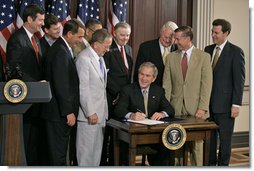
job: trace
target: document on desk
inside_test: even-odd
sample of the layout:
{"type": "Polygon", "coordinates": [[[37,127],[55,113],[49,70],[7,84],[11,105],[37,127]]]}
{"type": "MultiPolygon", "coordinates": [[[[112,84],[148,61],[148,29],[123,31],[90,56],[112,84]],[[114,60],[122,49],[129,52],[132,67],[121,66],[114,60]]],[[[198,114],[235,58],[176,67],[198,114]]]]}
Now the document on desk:
{"type": "Polygon", "coordinates": [[[140,120],[139,121],[128,119],[127,121],[129,122],[142,124],[146,125],[150,125],[163,124],[166,122],[162,121],[148,119],[140,120]]]}

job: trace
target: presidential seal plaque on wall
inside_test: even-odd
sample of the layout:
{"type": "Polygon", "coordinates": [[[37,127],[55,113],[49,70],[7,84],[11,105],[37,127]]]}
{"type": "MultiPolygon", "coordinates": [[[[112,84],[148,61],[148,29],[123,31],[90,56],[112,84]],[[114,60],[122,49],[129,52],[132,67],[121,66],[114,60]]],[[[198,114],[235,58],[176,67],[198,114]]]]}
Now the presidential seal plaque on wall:
{"type": "Polygon", "coordinates": [[[186,140],[186,132],[182,125],[178,124],[169,124],[164,130],[162,134],[162,141],[165,147],[166,147],[171,150],[176,150],[182,147],[184,144],[186,140]]]}
{"type": "Polygon", "coordinates": [[[7,100],[12,103],[18,103],[24,100],[27,95],[27,88],[26,84],[22,81],[18,79],[13,79],[9,81],[5,84],[4,89],[4,95],[7,100]]]}

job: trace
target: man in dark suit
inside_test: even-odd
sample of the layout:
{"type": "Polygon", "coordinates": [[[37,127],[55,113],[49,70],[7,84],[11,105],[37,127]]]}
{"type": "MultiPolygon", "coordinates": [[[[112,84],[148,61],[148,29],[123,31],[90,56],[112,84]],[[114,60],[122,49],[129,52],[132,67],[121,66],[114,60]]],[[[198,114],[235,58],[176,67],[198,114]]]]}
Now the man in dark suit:
{"type": "MultiPolygon", "coordinates": [[[[122,119],[142,120],[147,117],[153,120],[159,120],[162,118],[170,116],[170,117],[174,116],[174,110],[166,98],[165,95],[164,89],[159,86],[152,84],[156,78],[158,72],[156,66],[150,62],[145,62],[140,66],[139,70],[138,79],[138,83],[135,83],[125,86],[121,92],[120,96],[119,101],[115,108],[115,118],[122,119]],[[145,104],[145,92],[147,92],[148,101],[145,104]]],[[[169,151],[162,145],[151,145],[151,148],[155,149],[158,152],[155,154],[148,155],[148,160],[150,165],[156,166],[161,165],[169,165],[169,151]]],[[[125,156],[129,153],[124,153],[125,156]]]]}
{"type": "MultiPolygon", "coordinates": [[[[25,9],[23,13],[23,19],[24,23],[22,27],[11,36],[8,41],[7,46],[6,58],[10,68],[15,69],[18,65],[22,72],[22,80],[32,82],[36,81],[40,81],[43,79],[42,68],[42,56],[41,49],[38,38],[33,34],[40,31],[41,27],[44,23],[44,17],[45,13],[43,9],[36,5],[28,5],[25,9]]],[[[23,116],[23,123],[24,141],[26,157],[28,165],[38,165],[38,135],[39,137],[38,128],[38,124],[40,113],[40,104],[34,104],[23,116]]]]}
{"type": "Polygon", "coordinates": [[[242,49],[231,43],[226,39],[230,33],[231,29],[231,24],[227,21],[223,19],[215,19],[212,24],[212,37],[214,44],[206,47],[205,50],[207,52],[212,56],[213,76],[213,84],[210,102],[210,117],[219,127],[218,131],[215,131],[211,138],[211,143],[209,165],[228,166],[230,160],[231,152],[231,146],[232,136],[234,128],[235,119],[239,114],[239,110],[242,103],[242,99],[244,86],[245,76],[245,67],[244,54],[242,49]],[[219,135],[219,145],[220,143],[218,158],[217,155],[217,143],[218,133],[219,135]],[[218,50],[217,55],[216,52],[216,48],[218,50]]]}
{"type": "MultiPolygon", "coordinates": [[[[114,109],[115,104],[119,96],[120,91],[122,88],[124,86],[131,83],[131,77],[133,64],[132,59],[132,48],[127,44],[129,40],[131,32],[131,27],[128,23],[124,22],[120,22],[115,25],[114,30],[113,37],[114,35],[114,40],[110,48],[109,52],[105,53],[104,58],[107,70],[108,70],[107,75],[108,76],[107,83],[107,97],[109,112],[109,119],[112,117],[114,109]]],[[[106,127],[103,146],[104,145],[101,162],[101,165],[113,165],[113,147],[112,130],[110,127],[106,127]],[[108,162],[106,161],[109,157],[108,162]]]]}
{"type": "MultiPolygon", "coordinates": [[[[40,40],[40,42],[42,53],[43,58],[42,65],[44,66],[43,69],[45,69],[45,55],[49,47],[59,38],[60,34],[61,23],[59,22],[57,17],[55,15],[51,14],[46,14],[45,17],[44,24],[42,27],[43,30],[45,34],[44,35],[40,40]]],[[[49,165],[48,153],[46,133],[45,125],[45,121],[46,120],[42,119],[40,121],[40,143],[39,147],[40,153],[39,159],[40,161],[40,165],[49,165]]]]}
{"type": "Polygon", "coordinates": [[[177,50],[177,46],[174,43],[174,30],[179,27],[173,22],[171,21],[167,21],[162,27],[160,31],[160,37],[157,39],[144,42],[140,45],[138,53],[136,60],[134,74],[134,81],[138,81],[138,70],[140,65],[144,62],[152,62],[157,67],[158,71],[158,75],[154,83],[160,86],[162,86],[163,75],[164,71],[164,67],[165,59],[169,52],[171,52],[177,50]]]}
{"type": "Polygon", "coordinates": [[[56,41],[48,50],[45,61],[46,65],[46,72],[45,76],[46,80],[50,82],[52,97],[51,101],[43,106],[43,117],[46,121],[46,127],[47,137],[49,149],[49,153],[50,165],[58,166],[67,165],[66,160],[67,150],[71,128],[76,122],[76,117],[78,113],[79,103],[79,80],[76,69],[74,61],[74,57],[72,52],[72,48],[77,44],[81,42],[83,37],[84,33],[83,25],[76,19],[71,19],[65,23],[63,30],[63,36],[59,37],[56,41]]]}

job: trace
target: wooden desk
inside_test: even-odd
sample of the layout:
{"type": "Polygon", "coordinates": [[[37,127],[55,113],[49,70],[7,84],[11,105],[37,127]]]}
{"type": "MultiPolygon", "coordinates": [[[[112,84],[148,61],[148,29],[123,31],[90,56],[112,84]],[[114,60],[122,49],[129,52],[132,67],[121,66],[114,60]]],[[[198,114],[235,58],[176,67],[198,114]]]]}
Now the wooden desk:
{"type": "MultiPolygon", "coordinates": [[[[114,154],[114,164],[119,167],[119,157],[120,159],[119,150],[119,141],[123,141],[129,144],[129,166],[135,166],[136,150],[137,145],[154,144],[162,143],[161,136],[162,131],[171,123],[167,123],[158,125],[150,126],[132,123],[127,122],[123,122],[111,119],[107,123],[107,125],[113,128],[114,154]]],[[[193,117],[184,117],[183,120],[171,122],[174,123],[179,123],[185,128],[187,135],[186,141],[191,141],[202,140],[204,141],[203,152],[203,164],[204,166],[208,165],[209,151],[211,131],[219,127],[213,122],[207,121],[201,119],[196,119],[193,117]]],[[[187,163],[187,158],[185,153],[184,161],[184,165],[188,164],[187,163]]]]}

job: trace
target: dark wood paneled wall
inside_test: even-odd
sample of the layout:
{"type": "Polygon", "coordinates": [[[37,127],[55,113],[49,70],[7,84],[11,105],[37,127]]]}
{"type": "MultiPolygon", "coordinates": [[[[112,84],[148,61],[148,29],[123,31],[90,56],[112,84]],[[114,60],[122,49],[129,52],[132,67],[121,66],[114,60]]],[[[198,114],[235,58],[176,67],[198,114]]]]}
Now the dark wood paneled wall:
{"type": "Polygon", "coordinates": [[[167,21],[173,21],[179,25],[179,26],[186,25],[192,26],[192,0],[129,0],[128,18],[127,22],[131,23],[132,29],[132,33],[131,38],[129,43],[133,49],[133,56],[135,59],[138,51],[139,45],[143,42],[147,40],[155,39],[155,38],[159,37],[159,32],[162,25],[167,21]]]}

